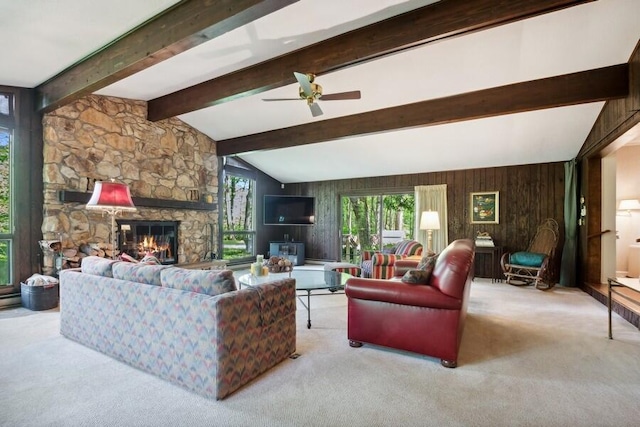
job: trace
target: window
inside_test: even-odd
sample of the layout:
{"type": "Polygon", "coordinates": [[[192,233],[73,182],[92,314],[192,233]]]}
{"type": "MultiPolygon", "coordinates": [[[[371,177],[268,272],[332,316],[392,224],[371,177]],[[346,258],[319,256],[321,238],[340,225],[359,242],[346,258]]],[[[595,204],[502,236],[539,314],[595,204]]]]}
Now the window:
{"type": "Polygon", "coordinates": [[[223,185],[223,211],[222,238],[223,258],[232,262],[251,259],[255,257],[255,239],[256,233],[255,214],[255,191],[256,181],[251,170],[233,159],[225,159],[223,185]]]}
{"type": "Polygon", "coordinates": [[[404,194],[383,194],[359,196],[341,196],[342,240],[342,260],[346,262],[359,263],[361,250],[380,250],[386,247],[390,247],[403,239],[415,239],[414,204],[414,193],[404,194]]]}
{"type": "Polygon", "coordinates": [[[8,286],[12,286],[12,273],[11,268],[12,252],[11,254],[13,235],[11,187],[12,188],[11,160],[12,154],[11,146],[13,122],[13,99],[12,95],[0,93],[0,287],[8,286]]]}

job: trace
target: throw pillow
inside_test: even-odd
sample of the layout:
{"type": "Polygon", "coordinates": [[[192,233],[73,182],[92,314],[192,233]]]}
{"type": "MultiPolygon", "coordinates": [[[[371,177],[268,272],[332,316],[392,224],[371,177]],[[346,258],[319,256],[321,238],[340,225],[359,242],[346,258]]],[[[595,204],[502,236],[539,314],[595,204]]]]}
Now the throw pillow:
{"type": "Polygon", "coordinates": [[[413,269],[414,270],[408,270],[404,275],[401,280],[405,283],[412,284],[427,284],[431,276],[431,272],[429,271],[413,269]]]}
{"type": "Polygon", "coordinates": [[[191,270],[173,266],[175,267],[166,268],[161,271],[161,278],[162,286],[193,292],[206,294],[214,296],[220,294],[236,290],[237,289],[232,270],[191,270]]]}
{"type": "Polygon", "coordinates": [[[421,259],[416,268],[416,269],[421,270],[429,271],[431,272],[435,266],[438,256],[439,255],[432,252],[430,252],[421,259]]]}

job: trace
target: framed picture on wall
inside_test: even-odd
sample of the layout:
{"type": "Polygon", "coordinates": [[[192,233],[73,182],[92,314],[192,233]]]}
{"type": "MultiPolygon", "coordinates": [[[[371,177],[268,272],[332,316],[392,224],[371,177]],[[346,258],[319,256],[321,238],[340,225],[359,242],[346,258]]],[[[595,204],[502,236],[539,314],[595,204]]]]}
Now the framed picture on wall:
{"type": "Polygon", "coordinates": [[[499,224],[499,193],[497,190],[492,192],[476,192],[470,193],[470,201],[471,205],[470,210],[471,223],[499,224]]]}

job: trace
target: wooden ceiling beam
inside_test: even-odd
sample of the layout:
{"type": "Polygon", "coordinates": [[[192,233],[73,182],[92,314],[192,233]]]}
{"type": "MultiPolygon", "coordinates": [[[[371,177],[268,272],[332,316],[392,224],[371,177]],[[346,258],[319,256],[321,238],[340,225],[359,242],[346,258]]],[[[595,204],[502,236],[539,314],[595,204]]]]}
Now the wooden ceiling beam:
{"type": "Polygon", "coordinates": [[[446,97],[315,122],[246,136],[217,141],[217,156],[224,156],[252,151],[298,146],[407,128],[430,126],[516,113],[601,101],[626,97],[629,92],[629,66],[627,63],[608,67],[513,84],[446,97]]]}
{"type": "Polygon", "coordinates": [[[36,88],[38,109],[47,112],[67,103],[98,90],[178,54],[300,0],[186,0],[180,2],[67,69],[36,88]]]}
{"type": "Polygon", "coordinates": [[[340,69],[436,40],[485,29],[593,1],[589,0],[513,0],[507,1],[485,0],[442,0],[435,3],[346,33],[261,63],[181,90],[149,101],[148,106],[148,119],[155,121],[179,115],[287,85],[295,82],[293,71],[310,72],[318,75],[340,69]]]}

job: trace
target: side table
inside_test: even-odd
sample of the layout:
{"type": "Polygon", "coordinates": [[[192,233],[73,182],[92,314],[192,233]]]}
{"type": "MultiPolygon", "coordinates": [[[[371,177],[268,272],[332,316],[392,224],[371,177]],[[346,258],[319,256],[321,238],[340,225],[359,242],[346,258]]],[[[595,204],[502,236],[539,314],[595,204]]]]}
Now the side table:
{"type": "Polygon", "coordinates": [[[640,294],[640,283],[638,278],[614,277],[616,278],[608,278],[608,298],[607,302],[608,312],[608,335],[609,339],[613,339],[612,334],[612,298],[614,294],[633,302],[635,300],[631,298],[623,292],[620,292],[620,289],[626,289],[640,294]]]}
{"type": "Polygon", "coordinates": [[[503,246],[492,246],[494,247],[486,246],[476,246],[475,249],[476,254],[486,254],[491,255],[491,262],[492,282],[502,282],[502,277],[500,274],[499,260],[501,259],[503,251],[503,246]]]}

